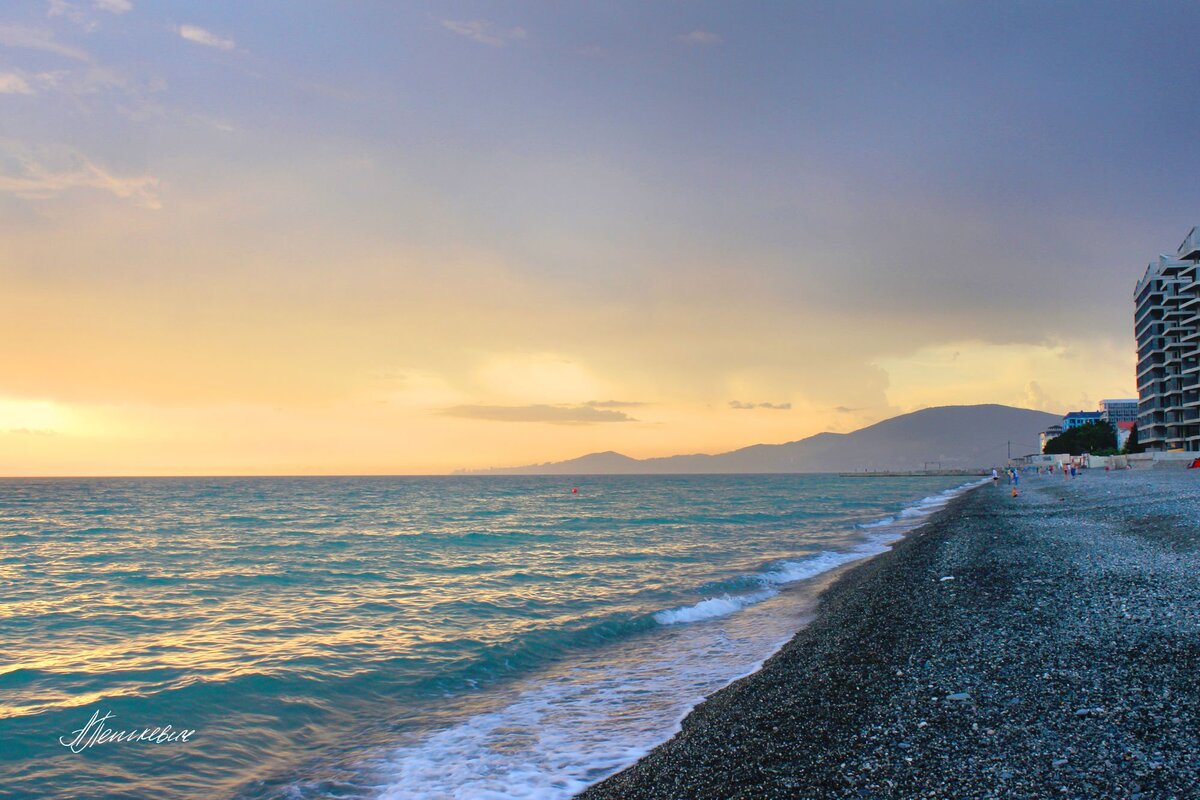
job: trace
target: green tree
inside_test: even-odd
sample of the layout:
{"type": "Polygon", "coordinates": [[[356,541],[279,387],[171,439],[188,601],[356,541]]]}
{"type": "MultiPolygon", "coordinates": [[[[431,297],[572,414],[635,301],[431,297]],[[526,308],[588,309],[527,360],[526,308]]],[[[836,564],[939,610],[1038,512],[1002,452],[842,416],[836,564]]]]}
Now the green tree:
{"type": "Polygon", "coordinates": [[[1144,446],[1139,443],[1139,431],[1136,421],[1132,426],[1129,436],[1123,449],[1124,454],[1134,454],[1144,452],[1144,446]]]}
{"type": "Polygon", "coordinates": [[[1048,454],[1059,454],[1080,455],[1086,453],[1097,455],[1116,451],[1116,435],[1114,429],[1108,422],[1101,420],[1069,429],[1048,442],[1044,452],[1048,454]]]}

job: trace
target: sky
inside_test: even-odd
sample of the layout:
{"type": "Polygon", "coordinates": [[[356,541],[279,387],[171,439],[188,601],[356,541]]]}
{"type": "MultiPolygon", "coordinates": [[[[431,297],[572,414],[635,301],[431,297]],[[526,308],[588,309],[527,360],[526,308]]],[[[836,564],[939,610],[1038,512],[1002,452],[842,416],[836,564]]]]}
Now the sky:
{"type": "Polygon", "coordinates": [[[609,448],[637,457],[713,451],[855,428],[931,405],[995,402],[1059,413],[1134,394],[1133,288],[1148,262],[1174,249],[1200,217],[1199,6],[1194,3],[780,2],[151,2],[147,0],[33,0],[0,6],[0,475],[415,474],[554,461],[609,448]]]}

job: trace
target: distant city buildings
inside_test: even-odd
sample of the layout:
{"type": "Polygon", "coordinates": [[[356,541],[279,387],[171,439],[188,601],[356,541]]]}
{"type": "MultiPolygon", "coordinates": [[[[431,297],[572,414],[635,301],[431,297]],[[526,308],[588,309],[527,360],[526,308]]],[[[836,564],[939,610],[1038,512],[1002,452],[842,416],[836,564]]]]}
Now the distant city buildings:
{"type": "Polygon", "coordinates": [[[1135,398],[1130,399],[1106,399],[1101,401],[1100,408],[1103,419],[1115,425],[1122,422],[1136,422],[1139,412],[1138,407],[1140,402],[1135,398]]]}
{"type": "Polygon", "coordinates": [[[1197,280],[1197,268],[1200,263],[1200,227],[1194,227],[1173,257],[1164,255],[1148,266],[1135,291],[1135,334],[1138,352],[1136,375],[1139,397],[1138,429],[1139,443],[1151,451],[1174,450],[1200,451],[1200,284],[1197,280]]]}
{"type": "Polygon", "coordinates": [[[1062,430],[1067,430],[1100,421],[1105,418],[1103,412],[1098,411],[1094,412],[1078,411],[1074,411],[1067,414],[1063,417],[1062,430]]]}
{"type": "Polygon", "coordinates": [[[1052,439],[1062,434],[1063,430],[1063,426],[1055,424],[1057,425],[1052,425],[1040,434],[1040,452],[1044,453],[1048,442],[1052,439]]]}
{"type": "Polygon", "coordinates": [[[1124,446],[1138,417],[1139,401],[1135,399],[1106,399],[1101,401],[1099,411],[1073,411],[1063,416],[1061,423],[1050,426],[1040,434],[1040,450],[1044,454],[1047,443],[1067,430],[1101,421],[1109,423],[1116,433],[1118,450],[1124,446]]]}

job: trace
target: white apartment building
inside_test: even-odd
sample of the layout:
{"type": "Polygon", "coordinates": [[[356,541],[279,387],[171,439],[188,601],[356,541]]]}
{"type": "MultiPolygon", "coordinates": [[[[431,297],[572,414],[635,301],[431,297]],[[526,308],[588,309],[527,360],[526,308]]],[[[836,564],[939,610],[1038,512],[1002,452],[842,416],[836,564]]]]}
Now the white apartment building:
{"type": "Polygon", "coordinates": [[[1135,291],[1135,334],[1138,352],[1136,380],[1139,394],[1138,421],[1139,442],[1151,450],[1179,450],[1200,451],[1200,283],[1196,272],[1200,264],[1200,227],[1194,227],[1173,257],[1164,255],[1148,266],[1135,291]]]}
{"type": "Polygon", "coordinates": [[[1136,422],[1139,414],[1139,399],[1105,399],[1100,402],[1099,407],[1103,419],[1109,422],[1115,427],[1118,422],[1136,422]]]}

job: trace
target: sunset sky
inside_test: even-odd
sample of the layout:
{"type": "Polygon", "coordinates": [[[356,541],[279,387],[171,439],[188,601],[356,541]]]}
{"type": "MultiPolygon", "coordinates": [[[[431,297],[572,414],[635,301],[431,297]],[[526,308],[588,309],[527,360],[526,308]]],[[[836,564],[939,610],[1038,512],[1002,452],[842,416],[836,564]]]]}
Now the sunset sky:
{"type": "Polygon", "coordinates": [[[304,2],[158,2],[143,0],[7,2],[0,11],[0,475],[422,473],[557,460],[609,448],[640,457],[794,440],[822,430],[845,431],[928,405],[995,402],[1059,412],[1134,393],[1131,293],[1147,262],[1173,249],[1200,217],[1200,5],[1163,3],[304,2]]]}

